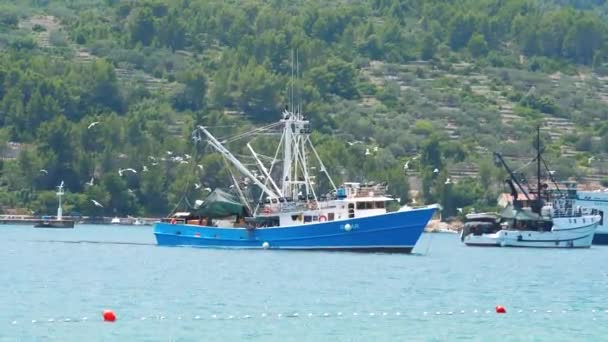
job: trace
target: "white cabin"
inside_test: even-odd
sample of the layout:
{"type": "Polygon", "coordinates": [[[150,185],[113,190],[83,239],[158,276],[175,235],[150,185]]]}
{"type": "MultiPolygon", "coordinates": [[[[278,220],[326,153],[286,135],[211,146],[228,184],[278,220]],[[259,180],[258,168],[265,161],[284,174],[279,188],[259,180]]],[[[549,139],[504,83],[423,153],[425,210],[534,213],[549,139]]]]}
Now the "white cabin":
{"type": "Polygon", "coordinates": [[[397,200],[385,194],[385,186],[381,185],[363,185],[359,183],[345,183],[342,187],[338,188],[337,192],[328,199],[315,202],[301,198],[296,201],[285,200],[269,201],[261,211],[259,216],[272,217],[278,217],[280,226],[289,226],[340,220],[365,217],[385,214],[387,202],[397,200]]]}

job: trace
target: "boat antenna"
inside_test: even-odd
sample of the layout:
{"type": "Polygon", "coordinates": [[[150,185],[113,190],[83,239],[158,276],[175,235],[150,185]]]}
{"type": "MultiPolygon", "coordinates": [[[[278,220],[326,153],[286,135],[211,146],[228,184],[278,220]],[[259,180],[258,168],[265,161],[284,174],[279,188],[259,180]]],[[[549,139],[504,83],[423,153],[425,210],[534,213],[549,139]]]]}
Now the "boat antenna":
{"type": "Polygon", "coordinates": [[[541,125],[537,126],[537,137],[536,142],[537,158],[536,156],[537,162],[537,198],[535,202],[536,202],[537,207],[532,209],[536,209],[540,214],[540,210],[542,206],[541,181],[541,157],[540,134],[540,126],[541,125]]]}
{"type": "MultiPolygon", "coordinates": [[[[298,110],[297,108],[298,115],[301,115],[302,111],[302,107],[301,109],[302,104],[301,97],[300,89],[301,88],[297,87],[297,92],[298,110]]],[[[299,53],[297,47],[296,50],[296,79],[299,79],[300,75],[299,74],[299,53]]]]}

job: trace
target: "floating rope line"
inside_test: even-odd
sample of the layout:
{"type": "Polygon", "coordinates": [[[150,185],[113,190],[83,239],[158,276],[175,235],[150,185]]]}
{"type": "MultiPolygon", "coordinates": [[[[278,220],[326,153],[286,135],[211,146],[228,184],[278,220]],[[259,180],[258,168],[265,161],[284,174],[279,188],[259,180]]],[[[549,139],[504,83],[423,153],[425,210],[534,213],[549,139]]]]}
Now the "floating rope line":
{"type": "MultiPolygon", "coordinates": [[[[529,314],[548,315],[583,314],[590,314],[597,316],[608,317],[608,309],[602,310],[598,309],[576,310],[571,309],[551,310],[524,309],[510,310],[508,314],[501,314],[496,310],[485,310],[476,309],[469,311],[465,310],[409,312],[395,311],[364,311],[344,312],[313,312],[301,313],[297,312],[283,313],[272,313],[264,312],[256,314],[218,314],[196,315],[147,315],[122,317],[117,316],[116,323],[138,321],[197,321],[201,320],[212,321],[238,320],[307,319],[349,319],[370,318],[377,319],[416,318],[421,316],[431,320],[433,316],[447,316],[471,314],[475,316],[483,315],[488,317],[492,315],[507,316],[520,316],[529,314]]],[[[85,323],[104,323],[103,317],[97,318],[90,318],[85,315],[78,318],[63,317],[59,318],[33,319],[24,321],[12,320],[8,323],[12,325],[38,324],[85,323]]]]}

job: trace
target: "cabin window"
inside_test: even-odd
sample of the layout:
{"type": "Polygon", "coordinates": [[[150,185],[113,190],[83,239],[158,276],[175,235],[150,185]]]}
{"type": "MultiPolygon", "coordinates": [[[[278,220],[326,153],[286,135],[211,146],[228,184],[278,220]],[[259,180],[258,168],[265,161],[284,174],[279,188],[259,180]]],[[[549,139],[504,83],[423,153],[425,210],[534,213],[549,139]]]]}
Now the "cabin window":
{"type": "Polygon", "coordinates": [[[353,203],[349,203],[348,206],[348,217],[350,218],[354,218],[355,216],[354,209],[354,205],[353,203]]]}
{"type": "Polygon", "coordinates": [[[365,209],[365,202],[357,202],[357,210],[361,210],[365,209]]]}
{"type": "Polygon", "coordinates": [[[334,213],[328,213],[327,217],[328,219],[328,221],[332,221],[336,218],[335,217],[334,213]]]}
{"type": "Polygon", "coordinates": [[[575,224],[577,223],[575,218],[573,221],[575,224]]]}
{"type": "Polygon", "coordinates": [[[317,216],[313,216],[312,219],[314,221],[318,221],[319,219],[319,217],[317,216]]]}
{"type": "Polygon", "coordinates": [[[297,221],[300,217],[300,215],[291,215],[291,217],[293,221],[297,221]]]}
{"type": "Polygon", "coordinates": [[[312,216],[305,215],[304,218],[304,223],[312,222],[312,216]]]}
{"type": "Polygon", "coordinates": [[[368,209],[373,209],[373,202],[365,202],[365,208],[368,209]]]}
{"type": "Polygon", "coordinates": [[[384,209],[385,207],[385,203],[381,201],[377,202],[375,202],[375,208],[380,209],[384,209]]]}
{"type": "Polygon", "coordinates": [[[600,218],[599,225],[602,226],[603,226],[603,217],[604,219],[603,215],[604,215],[603,211],[598,211],[599,213],[600,218]]]}

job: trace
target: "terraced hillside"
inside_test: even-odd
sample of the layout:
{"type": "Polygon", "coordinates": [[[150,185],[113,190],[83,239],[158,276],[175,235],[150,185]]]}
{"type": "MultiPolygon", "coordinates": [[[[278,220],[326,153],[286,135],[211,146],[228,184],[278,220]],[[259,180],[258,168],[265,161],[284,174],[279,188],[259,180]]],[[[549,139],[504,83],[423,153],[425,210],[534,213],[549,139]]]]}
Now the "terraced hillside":
{"type": "MultiPolygon", "coordinates": [[[[454,214],[456,206],[490,207],[502,186],[503,172],[492,165],[492,151],[501,151],[517,169],[531,160],[534,127],[541,126],[547,157],[557,179],[576,179],[597,188],[608,183],[608,120],[608,82],[605,51],[608,26],[601,18],[603,6],[575,3],[580,9],[567,8],[564,2],[546,2],[541,9],[526,1],[467,1],[456,4],[433,1],[391,1],[310,2],[286,1],[271,5],[263,0],[170,2],[163,0],[132,2],[73,0],[18,5],[0,2],[0,122],[0,144],[9,141],[29,147],[7,157],[0,183],[2,200],[18,205],[44,207],[52,198],[46,192],[67,176],[74,209],[93,214],[164,212],[185,196],[204,196],[186,186],[195,181],[214,187],[230,182],[225,164],[207,148],[196,163],[207,166],[195,176],[186,164],[150,163],[169,154],[193,155],[189,134],[195,124],[206,124],[224,138],[279,118],[281,108],[295,99],[309,115],[318,133],[313,136],[336,181],[389,181],[394,195],[406,201],[443,202],[447,215],[454,214]],[[132,167],[142,171],[141,176],[114,178],[117,168],[132,167]],[[85,186],[92,176],[101,180],[96,186],[85,186]],[[105,206],[101,209],[90,204],[93,197],[105,206]],[[37,173],[42,168],[49,171],[47,177],[37,173]],[[290,95],[291,84],[295,86],[296,96],[290,95]]],[[[271,143],[263,138],[255,148],[269,155],[271,143]]],[[[240,152],[243,141],[229,147],[240,152]]]]}

